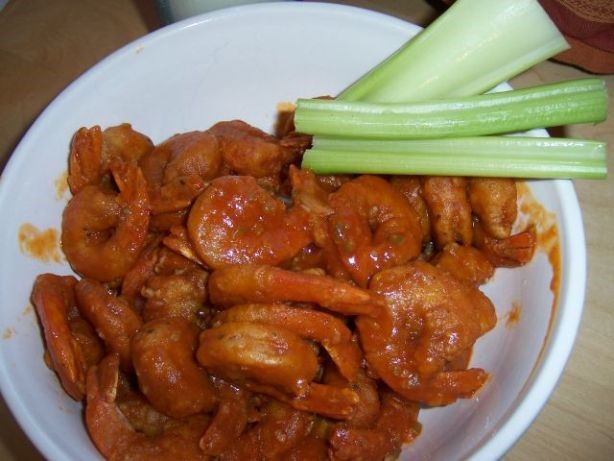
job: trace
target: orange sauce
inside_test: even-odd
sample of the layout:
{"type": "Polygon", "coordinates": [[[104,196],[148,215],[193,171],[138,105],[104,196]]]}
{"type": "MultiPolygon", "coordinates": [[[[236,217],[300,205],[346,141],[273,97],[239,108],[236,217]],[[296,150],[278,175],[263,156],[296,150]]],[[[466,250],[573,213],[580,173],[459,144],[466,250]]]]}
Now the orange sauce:
{"type": "Polygon", "coordinates": [[[62,261],[62,254],[60,250],[59,233],[57,229],[51,228],[41,230],[29,223],[25,223],[20,226],[18,234],[19,245],[22,252],[42,262],[54,262],[58,263],[62,261]]]}
{"type": "Polygon", "coordinates": [[[54,185],[56,193],[56,198],[59,200],[63,198],[68,190],[68,182],[67,180],[68,176],[68,172],[66,171],[61,175],[54,181],[54,185]]]}
{"type": "Polygon", "coordinates": [[[521,181],[517,182],[520,214],[532,225],[535,226],[537,241],[537,251],[541,251],[546,254],[550,265],[552,269],[552,277],[550,283],[550,287],[553,297],[548,326],[541,349],[534,366],[534,370],[540,363],[551,333],[558,304],[561,281],[561,260],[560,241],[558,229],[556,222],[556,214],[548,211],[535,198],[531,192],[527,184],[521,181]]]}
{"type": "Polygon", "coordinates": [[[521,315],[521,306],[519,302],[515,301],[512,304],[512,306],[506,315],[506,327],[511,328],[519,322],[521,315]]]}
{"type": "Polygon", "coordinates": [[[520,212],[531,225],[535,226],[537,239],[537,250],[545,253],[552,268],[553,274],[550,284],[550,288],[553,295],[552,310],[554,315],[558,304],[558,298],[560,289],[561,269],[561,263],[560,242],[558,228],[556,222],[556,214],[548,211],[535,198],[529,189],[527,184],[523,182],[517,182],[520,212]]]}
{"type": "Polygon", "coordinates": [[[26,317],[34,313],[34,308],[30,303],[22,312],[21,316],[24,317],[26,317]]]}
{"type": "Polygon", "coordinates": [[[2,335],[2,339],[6,340],[11,338],[14,334],[14,330],[11,328],[9,327],[5,329],[2,335]]]}

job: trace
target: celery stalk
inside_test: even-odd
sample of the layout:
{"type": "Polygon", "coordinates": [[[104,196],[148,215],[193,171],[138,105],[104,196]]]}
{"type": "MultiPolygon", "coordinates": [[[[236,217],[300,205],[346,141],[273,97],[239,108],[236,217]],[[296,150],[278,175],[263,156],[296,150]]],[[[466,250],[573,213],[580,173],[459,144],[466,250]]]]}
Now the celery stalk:
{"type": "Polygon", "coordinates": [[[565,82],[538,86],[526,89],[459,98],[405,104],[356,102],[316,99],[298,99],[294,120],[297,131],[314,135],[383,139],[418,139],[486,135],[523,131],[534,128],[603,121],[607,116],[607,94],[604,82],[599,79],[579,79],[565,82]]]}
{"type": "Polygon", "coordinates": [[[405,174],[428,175],[480,176],[531,178],[573,178],[596,179],[605,178],[607,173],[605,143],[594,141],[557,138],[546,138],[511,136],[494,137],[487,136],[430,140],[410,140],[394,141],[315,138],[313,147],[304,154],[302,166],[320,174],[359,173],[364,174],[405,174]]]}
{"type": "Polygon", "coordinates": [[[340,94],[337,98],[348,101],[386,102],[412,102],[444,97],[466,96],[480,94],[490,89],[542,61],[570,47],[554,24],[536,0],[458,0],[443,14],[425,29],[340,94]]]}

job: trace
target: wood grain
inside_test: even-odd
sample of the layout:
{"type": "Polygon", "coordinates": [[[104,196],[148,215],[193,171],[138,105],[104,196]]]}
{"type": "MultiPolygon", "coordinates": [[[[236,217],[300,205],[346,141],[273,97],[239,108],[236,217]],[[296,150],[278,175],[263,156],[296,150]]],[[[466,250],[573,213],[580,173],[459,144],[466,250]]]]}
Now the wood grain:
{"type": "MultiPolygon", "coordinates": [[[[12,0],[0,13],[0,169],[28,127],[45,106],[72,80],[112,51],[159,26],[152,0],[12,0]]],[[[614,277],[610,267],[614,258],[614,178],[603,181],[575,181],[583,213],[588,251],[588,288],[583,319],[574,351],[557,388],[536,421],[504,458],[509,461],[536,460],[614,460],[614,310],[610,306],[614,293],[614,277]]],[[[42,459],[15,422],[4,402],[0,400],[0,459],[8,461],[42,459]]],[[[353,0],[336,2],[364,7],[400,17],[418,24],[426,24],[435,17],[436,11],[424,0],[386,1],[353,0]]],[[[519,86],[587,76],[579,70],[552,62],[545,62],[513,80],[512,85],[519,86]]],[[[609,170],[614,172],[614,113],[611,105],[609,122],[595,126],[581,126],[569,128],[568,135],[599,139],[609,143],[609,170]]],[[[614,97],[614,76],[604,76],[610,97],[614,97]]]]}

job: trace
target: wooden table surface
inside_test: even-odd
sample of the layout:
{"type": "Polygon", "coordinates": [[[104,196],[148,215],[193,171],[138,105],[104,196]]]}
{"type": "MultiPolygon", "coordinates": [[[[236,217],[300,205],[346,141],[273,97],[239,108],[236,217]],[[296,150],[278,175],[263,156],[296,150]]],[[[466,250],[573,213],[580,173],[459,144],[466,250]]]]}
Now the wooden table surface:
{"type": "MultiPolygon", "coordinates": [[[[43,108],[70,82],[85,70],[119,47],[159,27],[157,14],[151,0],[10,0],[0,14],[0,170],[21,137],[43,108]]],[[[609,307],[614,297],[614,278],[611,269],[614,259],[614,178],[604,181],[576,181],[575,185],[582,207],[588,246],[588,282],[586,303],[582,323],[574,350],[558,386],[549,401],[532,426],[506,456],[505,460],[614,460],[614,308],[609,307]]],[[[4,402],[0,400],[0,459],[7,461],[42,459],[17,425],[4,402]]],[[[425,0],[387,1],[356,0],[336,2],[356,5],[398,16],[418,24],[427,24],[436,13],[425,0]]],[[[588,75],[576,69],[547,61],[511,81],[513,85],[520,86],[582,77],[588,75]]],[[[609,170],[614,173],[614,115],[611,104],[609,122],[595,126],[571,127],[567,135],[598,139],[609,143],[609,170]]],[[[614,96],[614,76],[604,76],[610,97],[614,96]]]]}

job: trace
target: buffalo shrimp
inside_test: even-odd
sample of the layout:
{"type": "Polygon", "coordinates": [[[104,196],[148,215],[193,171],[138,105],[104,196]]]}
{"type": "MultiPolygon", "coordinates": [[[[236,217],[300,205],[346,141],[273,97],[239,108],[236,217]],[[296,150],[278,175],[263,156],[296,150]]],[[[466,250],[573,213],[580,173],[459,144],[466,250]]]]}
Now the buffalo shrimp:
{"type": "Polygon", "coordinates": [[[213,271],[210,276],[208,285],[210,299],[212,303],[221,308],[238,304],[255,303],[271,303],[289,301],[315,303],[330,310],[348,315],[364,314],[368,315],[377,310],[382,302],[381,297],[369,291],[335,279],[328,276],[302,272],[296,272],[266,265],[236,265],[226,267],[213,271]]]}
{"type": "Polygon", "coordinates": [[[240,461],[248,459],[254,459],[271,461],[285,459],[290,459],[290,453],[305,439],[314,431],[315,423],[314,416],[302,411],[297,410],[286,404],[274,400],[270,400],[264,404],[260,410],[259,419],[251,428],[243,433],[232,446],[218,457],[219,461],[240,461]]]}
{"type": "Polygon", "coordinates": [[[42,326],[46,349],[51,367],[57,374],[64,389],[69,396],[76,400],[80,400],[84,397],[86,373],[89,366],[95,364],[102,358],[103,352],[102,347],[90,325],[83,320],[77,308],[74,290],[77,280],[71,276],[60,276],[52,274],[43,274],[38,276],[34,284],[31,297],[42,326]]]}
{"type": "Polygon", "coordinates": [[[480,222],[477,222],[474,229],[473,242],[474,246],[482,252],[495,267],[516,267],[521,266],[529,262],[532,258],[536,249],[537,239],[534,228],[530,227],[525,230],[501,239],[496,238],[489,235],[480,222]]]}
{"type": "Polygon", "coordinates": [[[106,459],[139,461],[143,460],[152,461],[183,460],[206,461],[212,459],[207,455],[199,448],[199,441],[211,418],[205,414],[199,414],[180,420],[168,420],[160,433],[149,435],[139,431],[133,426],[122,412],[117,401],[119,376],[119,359],[117,355],[111,354],[106,357],[97,365],[90,368],[87,374],[85,416],[86,427],[95,446],[106,459]]]}
{"type": "Polygon", "coordinates": [[[316,349],[304,339],[309,339],[312,335],[308,333],[299,333],[290,328],[285,328],[264,323],[245,321],[231,321],[203,331],[200,336],[200,343],[197,353],[197,359],[209,372],[253,391],[269,395],[300,410],[335,418],[345,419],[353,413],[358,403],[358,396],[350,387],[325,385],[314,381],[321,370],[316,349]]]}
{"type": "Polygon", "coordinates": [[[205,131],[193,131],[175,135],[158,145],[149,153],[140,159],[139,164],[143,171],[152,203],[152,211],[154,215],[178,213],[187,208],[198,194],[203,190],[209,180],[213,179],[220,173],[222,166],[222,161],[218,142],[216,137],[205,131]]]}
{"type": "Polygon", "coordinates": [[[189,214],[187,224],[189,236],[197,254],[209,267],[216,268],[233,264],[278,264],[291,258],[311,241],[308,226],[308,217],[306,211],[300,207],[287,208],[285,204],[260,187],[254,178],[249,176],[223,176],[215,179],[199,196],[193,205],[189,214]]]}
{"type": "Polygon", "coordinates": [[[145,283],[141,291],[146,301],[142,310],[143,320],[148,321],[161,318],[179,317],[198,325],[202,313],[206,310],[205,306],[207,297],[206,284],[209,273],[199,268],[180,273],[152,275],[145,283]]]}
{"type": "Polygon", "coordinates": [[[382,309],[376,318],[361,316],[356,320],[362,346],[369,366],[395,391],[406,398],[429,405],[443,405],[462,397],[470,396],[482,386],[487,375],[479,369],[444,372],[445,365],[474,344],[479,337],[494,326],[496,319],[493,305],[477,288],[461,283],[450,275],[425,262],[417,261],[409,265],[392,268],[376,274],[369,288],[384,296],[387,300],[386,309],[382,309]]]}
{"type": "MultiPolygon", "coordinates": [[[[296,150],[291,142],[282,143],[279,139],[266,133],[259,129],[239,120],[219,122],[211,127],[207,132],[216,137],[220,147],[220,151],[224,164],[232,173],[240,175],[248,175],[256,178],[271,177],[277,177],[284,166],[296,157],[296,150]]],[[[299,143],[298,147],[299,151],[304,143],[299,143]]]]}
{"type": "Polygon", "coordinates": [[[427,176],[422,179],[422,195],[428,207],[433,237],[435,242],[440,249],[449,243],[454,242],[465,245],[472,244],[472,212],[467,191],[467,179],[462,177],[427,176]]]}
{"type": "Polygon", "coordinates": [[[216,396],[208,375],[204,369],[198,365],[194,357],[198,341],[199,329],[187,320],[175,317],[157,319],[145,323],[131,339],[132,359],[140,389],[152,405],[157,410],[173,418],[184,418],[195,414],[212,410],[216,402],[216,396]]]}
{"type": "Polygon", "coordinates": [[[468,193],[472,211],[478,218],[485,231],[491,236],[498,239],[504,239],[510,236],[517,216],[517,194],[516,183],[514,179],[506,178],[470,178],[468,185],[468,193]]]}
{"type": "Polygon", "coordinates": [[[126,299],[116,296],[100,283],[90,279],[82,279],[75,285],[75,293],[77,302],[82,313],[91,323],[99,336],[104,342],[108,351],[117,353],[123,370],[132,370],[132,357],[130,344],[132,337],[140,328],[142,324],[142,320],[139,314],[135,312],[126,299]]]}
{"type": "Polygon", "coordinates": [[[216,327],[202,331],[200,335],[200,342],[197,352],[197,361],[211,373],[242,385],[249,379],[265,385],[271,386],[285,394],[303,396],[309,392],[309,385],[319,371],[319,363],[314,349],[297,334],[285,329],[254,322],[228,322],[216,327]]]}
{"type": "Polygon", "coordinates": [[[119,194],[107,191],[95,185],[89,185],[80,190],[67,204],[62,217],[61,245],[68,261],[76,272],[84,276],[103,282],[114,282],[120,280],[134,264],[147,241],[150,211],[145,181],[139,168],[129,163],[116,163],[110,168],[119,189],[119,194]]]}
{"type": "Polygon", "coordinates": [[[287,329],[305,338],[316,342],[322,345],[338,368],[342,375],[352,382],[358,373],[362,356],[358,347],[352,343],[352,333],[342,320],[327,313],[317,311],[310,309],[296,307],[280,304],[248,304],[246,305],[237,305],[221,312],[213,318],[211,325],[215,327],[227,322],[233,322],[242,321],[263,323],[287,329]]]}
{"type": "Polygon", "coordinates": [[[329,441],[334,460],[343,461],[369,461],[386,459],[390,453],[397,453],[404,443],[410,442],[420,434],[421,426],[417,421],[420,406],[414,402],[410,402],[390,391],[383,391],[381,409],[375,421],[371,426],[363,428],[349,427],[343,423],[334,428],[329,441]]]}
{"type": "Polygon", "coordinates": [[[362,176],[344,184],[330,196],[329,202],[334,212],[329,217],[329,231],[341,260],[352,277],[361,286],[366,286],[371,276],[380,270],[402,264],[415,258],[419,255],[422,243],[422,233],[418,216],[405,197],[386,180],[375,176],[362,176]]]}
{"type": "Polygon", "coordinates": [[[71,191],[74,195],[89,184],[99,186],[103,183],[113,161],[128,162],[134,162],[153,149],[153,144],[148,137],[132,129],[130,124],[125,123],[120,125],[107,128],[103,132],[99,126],[94,126],[90,128],[80,128],[74,135],[71,141],[69,157],[69,172],[67,180],[71,191]]]}

